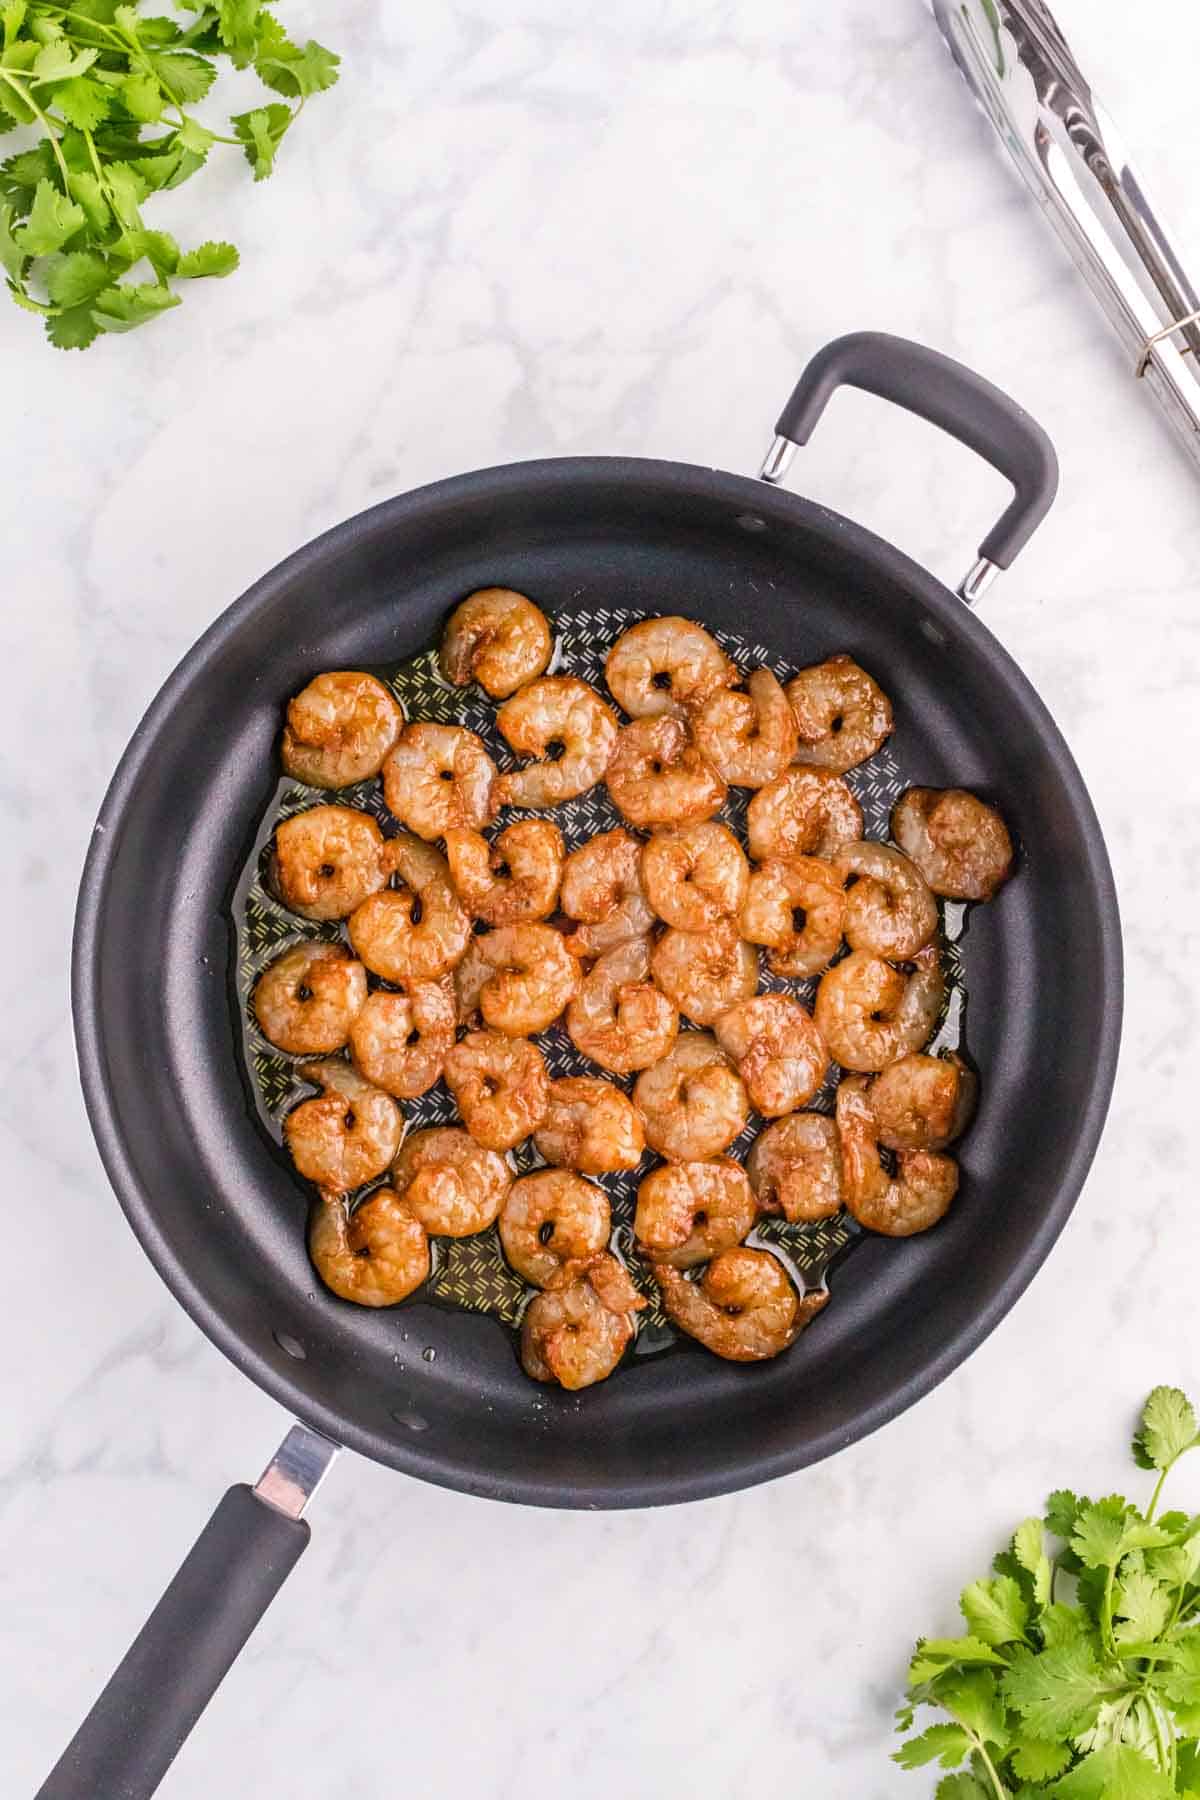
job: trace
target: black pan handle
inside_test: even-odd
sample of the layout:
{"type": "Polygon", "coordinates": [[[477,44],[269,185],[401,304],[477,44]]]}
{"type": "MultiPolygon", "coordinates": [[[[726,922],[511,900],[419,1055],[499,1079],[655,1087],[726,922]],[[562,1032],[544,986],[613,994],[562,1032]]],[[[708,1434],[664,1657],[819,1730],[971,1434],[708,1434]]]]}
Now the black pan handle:
{"type": "Polygon", "coordinates": [[[979,560],[958,590],[969,603],[977,599],[998,570],[1007,568],[1032,535],[1052,504],[1058,485],[1058,460],[1044,430],[1006,394],[965,366],[927,347],[885,333],[859,332],[836,339],[811,358],[776,424],[776,439],[761,474],[772,483],[782,479],[796,447],[806,444],[831,397],[840,386],[851,386],[879,396],[933,423],[982,457],[1013,484],[1014,498],[979,547],[979,560]]]}
{"type": "Polygon", "coordinates": [[[311,1529],[299,1515],[338,1447],[304,1426],[295,1426],[256,1488],[235,1485],[224,1495],[150,1617],[35,1799],[45,1800],[150,1800],[198,1719],[306,1547],[311,1529]]]}

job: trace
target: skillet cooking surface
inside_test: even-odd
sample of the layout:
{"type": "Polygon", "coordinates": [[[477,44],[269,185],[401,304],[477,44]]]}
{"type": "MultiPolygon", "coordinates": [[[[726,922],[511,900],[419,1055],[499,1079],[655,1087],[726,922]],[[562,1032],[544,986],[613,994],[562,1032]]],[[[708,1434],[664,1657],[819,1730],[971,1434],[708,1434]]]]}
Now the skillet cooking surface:
{"type": "Polygon", "coordinates": [[[251,1376],[320,1430],[395,1467],[472,1492],[550,1505],[634,1505],[728,1490],[808,1463],[884,1422],[950,1371],[1011,1306],[1061,1229],[1092,1155],[1109,1095],[1119,1022],[1119,949],[1108,865],[1089,801],[1054,725],[1020,672],[963,604],[895,550],[834,514],[742,478],[673,464],[594,459],[528,464],[459,478],[385,504],[303,549],[222,617],[176,672],[138,731],[104,806],[80,904],[75,975],[77,1032],[88,1107],[113,1184],[152,1258],[197,1321],[251,1376]],[[698,1350],[642,1360],[578,1397],[530,1383],[518,1368],[508,1332],[489,1316],[413,1303],[382,1314],[341,1304],[321,1289],[304,1250],[305,1195],[283,1157],[272,1156],[248,1097],[231,1011],[231,890],[276,787],[276,743],[285,699],[322,668],[393,664],[432,643],[450,606],[472,588],[496,583],[528,591],[558,624],[590,632],[597,611],[680,612],[763,648],[789,670],[840,649],[860,658],[892,697],[898,726],[888,748],[906,782],[969,786],[999,804],[1022,846],[1020,873],[991,905],[973,909],[962,947],[970,1002],[966,1041],[983,1077],[980,1115],[961,1147],[963,1196],[935,1232],[900,1243],[867,1237],[834,1273],[834,1302],[786,1355],[761,1368],[726,1365],[698,1350]]]}

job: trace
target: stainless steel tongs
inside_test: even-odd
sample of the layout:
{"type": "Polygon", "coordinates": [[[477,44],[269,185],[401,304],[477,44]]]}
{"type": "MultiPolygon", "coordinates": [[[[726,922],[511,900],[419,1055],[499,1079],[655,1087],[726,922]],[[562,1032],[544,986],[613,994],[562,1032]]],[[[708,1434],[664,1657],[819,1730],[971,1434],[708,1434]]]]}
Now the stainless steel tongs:
{"type": "Polygon", "coordinates": [[[1052,14],[1040,0],[930,0],[931,9],[962,73],[1109,318],[1129,354],[1130,372],[1152,390],[1193,458],[1200,464],[1200,299],[1151,208],[1114,125],[1094,95],[1052,14]]]}

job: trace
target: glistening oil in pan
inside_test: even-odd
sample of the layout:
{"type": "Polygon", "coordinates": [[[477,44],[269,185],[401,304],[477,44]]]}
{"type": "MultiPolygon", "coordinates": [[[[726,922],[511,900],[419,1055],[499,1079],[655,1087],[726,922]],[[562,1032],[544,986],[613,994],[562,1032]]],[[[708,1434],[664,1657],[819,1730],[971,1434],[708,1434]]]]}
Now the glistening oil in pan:
{"type": "MultiPolygon", "coordinates": [[[[343,922],[317,924],[288,912],[271,889],[269,866],[272,836],[280,820],[316,804],[335,802],[370,812],[387,836],[399,829],[384,805],[381,784],[373,780],[334,794],[282,777],[270,797],[230,895],[233,944],[232,997],[239,1051],[253,1114],[280,1157],[283,1119],[295,1105],[315,1092],[298,1073],[303,1059],[286,1056],[267,1042],[257,1026],[250,998],[259,975],[282,950],[301,940],[347,941],[343,922]]],[[[509,1328],[516,1327],[532,1290],[505,1263],[495,1227],[471,1238],[437,1240],[431,1281],[414,1298],[448,1308],[489,1314],[509,1328]]],[[[480,689],[448,686],[431,648],[401,663],[371,670],[393,690],[409,720],[464,725],[478,734],[501,770],[515,763],[495,725],[495,704],[480,689]]],[[[751,1235],[755,1244],[778,1253],[798,1283],[819,1289],[861,1238],[854,1223],[843,1213],[833,1219],[793,1226],[776,1217],[762,1218],[751,1235]]],[[[658,1303],[657,1291],[634,1247],[632,1225],[638,1182],[658,1160],[649,1151],[636,1171],[594,1178],[609,1196],[613,1218],[613,1249],[621,1256],[648,1304],[627,1363],[668,1350],[679,1341],[658,1303]]],[[[556,673],[575,675],[605,693],[603,667],[606,651],[619,634],[644,615],[632,611],[596,608],[561,620],[552,667],[556,673]]],[[[865,836],[886,840],[892,805],[922,771],[906,775],[888,745],[845,777],[863,809],[865,836]]],[[[946,1001],[932,1048],[961,1049],[966,992],[960,948],[967,909],[946,903],[943,946],[946,1001]]],[[[552,810],[569,850],[623,822],[602,785],[552,810]]],[[[561,1026],[537,1038],[551,1076],[599,1075],[630,1091],[634,1080],[609,1075],[579,1053],[561,1026]]],[[[426,1094],[400,1103],[408,1131],[460,1122],[452,1096],[441,1081],[426,1094]]],[[[752,642],[718,631],[720,644],[743,670],[766,666],[784,681],[796,669],[752,642]]],[[[811,1008],[817,981],[791,981],[771,974],[763,958],[759,990],[793,994],[811,1008]]],[[[719,817],[744,840],[748,790],[734,789],[719,817]]],[[[508,1157],[517,1175],[543,1165],[529,1140],[508,1157]]],[[[839,1071],[834,1069],[810,1108],[832,1114],[839,1071]]],[[[742,1162],[764,1122],[756,1118],[727,1153],[742,1162]]],[[[314,1191],[296,1174],[298,1232],[314,1191]]],[[[351,1205],[385,1182],[386,1177],[350,1197],[351,1205]]],[[[316,1292],[334,1306],[344,1305],[318,1286],[316,1292]]],[[[510,822],[524,812],[501,815],[497,829],[510,822]]],[[[399,1332],[404,1305],[394,1309],[399,1332]]]]}

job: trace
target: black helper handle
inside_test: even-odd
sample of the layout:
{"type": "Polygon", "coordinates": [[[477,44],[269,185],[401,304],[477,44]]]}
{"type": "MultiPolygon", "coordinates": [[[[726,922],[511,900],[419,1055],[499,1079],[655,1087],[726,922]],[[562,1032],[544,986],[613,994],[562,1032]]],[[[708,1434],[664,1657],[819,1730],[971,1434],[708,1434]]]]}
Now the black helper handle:
{"type": "Polygon", "coordinates": [[[1046,432],[1015,402],[988,381],[956,361],[914,342],[884,333],[859,332],[836,339],[811,358],[776,425],[777,436],[798,445],[806,444],[833,393],[844,385],[870,392],[928,420],[980,455],[1011,482],[1015,491],[1011,503],[978,548],[981,560],[1006,570],[1046,515],[1058,488],[1058,462],[1046,432]]]}
{"type": "Polygon", "coordinates": [[[208,1703],[309,1542],[309,1525],[263,1500],[248,1486],[236,1485],[225,1494],[147,1622],[37,1796],[37,1800],[149,1800],[208,1703]]]}

